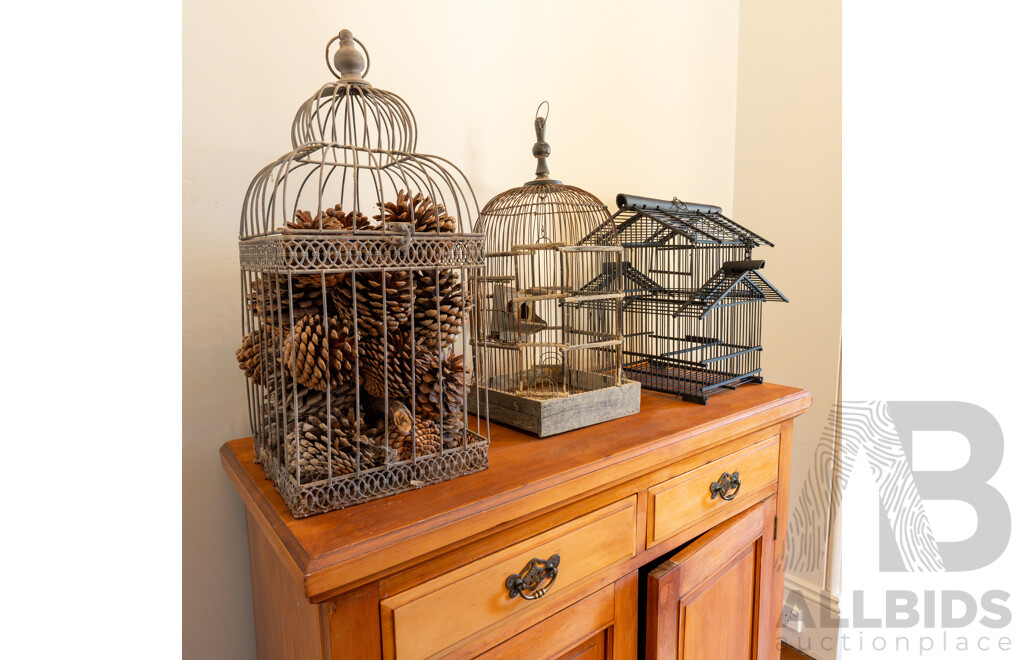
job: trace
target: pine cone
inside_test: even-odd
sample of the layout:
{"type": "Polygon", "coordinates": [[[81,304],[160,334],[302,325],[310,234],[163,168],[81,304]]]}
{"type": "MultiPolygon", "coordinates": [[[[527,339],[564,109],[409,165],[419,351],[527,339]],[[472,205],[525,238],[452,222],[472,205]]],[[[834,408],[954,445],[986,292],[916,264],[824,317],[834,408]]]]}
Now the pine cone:
{"type": "Polygon", "coordinates": [[[340,220],[333,214],[320,213],[314,218],[309,211],[301,210],[296,211],[294,220],[286,224],[286,234],[288,230],[295,231],[307,231],[312,230],[335,231],[342,229],[340,220]]]}
{"type": "Polygon", "coordinates": [[[295,379],[301,384],[314,389],[327,391],[328,385],[335,387],[354,378],[356,359],[353,334],[350,325],[337,317],[329,317],[326,330],[320,314],[314,314],[298,321],[284,345],[284,361],[286,368],[293,372],[295,379]]]}
{"type": "MultiPolygon", "coordinates": [[[[361,386],[369,395],[384,399],[386,382],[388,398],[395,400],[403,400],[409,398],[412,379],[412,343],[408,332],[387,333],[382,337],[360,337],[359,349],[361,386]],[[385,346],[387,355],[385,360],[385,346]]],[[[419,353],[427,352],[426,348],[421,345],[416,347],[419,353]]]]}
{"type": "Polygon", "coordinates": [[[463,301],[462,289],[458,271],[449,269],[414,271],[415,297],[416,333],[418,339],[422,339],[427,347],[434,349],[444,349],[455,343],[464,324],[467,316],[463,301]]]}
{"type": "Polygon", "coordinates": [[[354,458],[358,456],[361,469],[369,469],[385,464],[389,454],[388,449],[384,444],[384,434],[385,424],[383,419],[378,419],[374,424],[369,424],[364,415],[360,413],[356,423],[356,416],[354,411],[350,411],[336,416],[337,427],[342,432],[335,435],[335,446],[354,458]]]}
{"type": "Polygon", "coordinates": [[[466,427],[461,412],[456,413],[445,417],[443,425],[443,444],[446,449],[450,449],[463,446],[466,440],[466,427]]]}
{"type": "Polygon", "coordinates": [[[332,208],[328,208],[318,217],[322,216],[325,230],[330,222],[333,229],[336,224],[338,229],[347,230],[357,229],[358,230],[372,230],[377,228],[371,220],[361,213],[357,211],[351,211],[346,214],[343,210],[341,204],[337,204],[332,208]]]}
{"type": "Polygon", "coordinates": [[[426,419],[418,419],[415,424],[415,435],[411,430],[405,433],[389,426],[389,443],[391,447],[397,454],[398,460],[409,460],[413,454],[413,447],[415,443],[417,459],[439,452],[441,448],[441,437],[436,423],[426,419]]]}
{"type": "MultiPolygon", "coordinates": [[[[322,311],[325,300],[318,275],[314,284],[297,276],[291,281],[291,311],[288,303],[289,299],[288,278],[284,275],[256,277],[253,282],[247,300],[249,309],[262,321],[267,324],[276,325],[286,328],[290,326],[290,319],[293,314],[296,322],[305,317],[322,311]]],[[[325,299],[330,302],[330,295],[325,299]]]]}
{"type": "MultiPolygon", "coordinates": [[[[312,414],[325,414],[328,406],[328,392],[313,389],[297,384],[292,384],[289,373],[285,372],[289,384],[285,386],[283,396],[278,393],[280,386],[279,380],[272,378],[266,382],[264,396],[264,413],[273,422],[283,417],[288,425],[293,425],[296,418],[302,419],[312,414]]],[[[356,387],[354,381],[345,381],[330,390],[330,406],[332,414],[341,418],[356,410],[356,387]]]]}
{"type": "Polygon", "coordinates": [[[353,451],[360,455],[360,465],[362,470],[370,469],[384,465],[388,462],[395,460],[396,453],[384,444],[384,433],[383,426],[368,427],[368,432],[354,436],[352,441],[353,451]]]}
{"type": "Polygon", "coordinates": [[[348,448],[354,446],[350,443],[356,437],[357,433],[365,435],[368,431],[365,416],[361,413],[357,415],[354,408],[344,409],[332,405],[332,420],[335,430],[339,432],[334,434],[336,436],[335,441],[336,445],[342,448],[348,448]]]}
{"type": "Polygon", "coordinates": [[[437,353],[430,351],[417,352],[416,369],[417,380],[416,389],[417,415],[440,421],[442,411],[445,418],[453,415],[461,416],[466,392],[463,355],[455,355],[453,351],[449,351],[447,356],[440,360],[437,353]]]}
{"type": "Polygon", "coordinates": [[[359,211],[352,211],[346,214],[343,210],[341,204],[337,204],[333,208],[329,208],[314,217],[309,211],[301,210],[296,212],[294,220],[286,224],[286,233],[290,231],[307,231],[311,230],[334,231],[357,229],[373,229],[373,222],[359,211]]]}
{"type": "Polygon", "coordinates": [[[285,455],[285,465],[290,474],[295,475],[297,469],[301,468],[300,478],[302,483],[325,479],[328,475],[328,454],[331,462],[330,473],[335,477],[380,466],[385,463],[388,453],[381,440],[383,433],[383,425],[366,426],[363,415],[359,416],[360,433],[356,433],[355,412],[350,410],[347,416],[318,414],[309,415],[299,423],[299,432],[293,431],[286,436],[285,455]],[[296,459],[296,444],[300,450],[296,459]]]}
{"type": "Polygon", "coordinates": [[[385,327],[389,330],[396,330],[408,321],[412,306],[412,291],[409,271],[367,271],[355,273],[355,305],[353,306],[353,295],[352,279],[347,278],[341,283],[331,289],[335,307],[342,317],[351,320],[353,315],[353,307],[362,334],[379,337],[383,336],[385,327]]]}
{"type": "Polygon", "coordinates": [[[335,434],[341,435],[341,431],[332,415],[332,428],[328,430],[327,416],[311,415],[299,423],[299,430],[294,430],[286,436],[285,449],[285,465],[291,476],[298,476],[301,484],[324,479],[330,475],[335,477],[355,472],[356,464],[353,456],[341,450],[333,440],[335,434]],[[330,461],[330,472],[328,472],[328,461],[330,461]]]}
{"type": "Polygon", "coordinates": [[[240,348],[236,350],[236,359],[239,364],[239,368],[243,370],[246,376],[257,383],[262,383],[263,379],[262,366],[262,359],[263,349],[261,340],[257,331],[252,331],[244,337],[240,348]]]}
{"type": "MultiPolygon", "coordinates": [[[[323,298],[319,297],[321,288],[325,287],[329,290],[333,287],[338,286],[346,282],[349,274],[344,272],[340,273],[317,272],[293,275],[295,280],[307,286],[316,288],[318,299],[318,309],[322,309],[323,298]]],[[[334,308],[330,293],[327,294],[328,308],[332,315],[334,308]]]]}
{"type": "Polygon", "coordinates": [[[411,199],[405,191],[400,190],[396,202],[377,203],[382,213],[373,217],[382,222],[412,222],[414,232],[447,233],[455,232],[457,228],[455,219],[447,214],[443,205],[436,205],[432,203],[430,197],[417,192],[411,199]]]}
{"type": "Polygon", "coordinates": [[[289,376],[282,364],[280,356],[284,341],[279,329],[270,325],[266,325],[252,331],[243,338],[242,345],[236,352],[236,358],[239,363],[239,367],[253,382],[266,387],[276,383],[283,375],[285,379],[290,380],[289,376]]]}

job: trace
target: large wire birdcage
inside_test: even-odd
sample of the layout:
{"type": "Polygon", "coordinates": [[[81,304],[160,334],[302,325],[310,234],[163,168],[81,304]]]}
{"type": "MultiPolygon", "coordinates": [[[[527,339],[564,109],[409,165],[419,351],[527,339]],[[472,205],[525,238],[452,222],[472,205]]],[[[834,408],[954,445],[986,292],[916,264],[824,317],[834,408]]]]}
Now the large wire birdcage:
{"type": "Polygon", "coordinates": [[[351,33],[345,29],[327,43],[327,64],[337,79],[325,85],[301,106],[291,128],[292,149],[260,171],[248,188],[242,211],[239,243],[244,339],[236,358],[248,377],[248,401],[256,455],[295,517],[303,517],[453,478],[486,468],[489,437],[485,406],[476,406],[477,416],[468,416],[466,384],[484,367],[466,333],[474,306],[472,292],[485,264],[483,236],[463,232],[478,207],[470,185],[459,169],[443,158],[416,153],[416,123],[408,106],[398,95],[374,88],[362,78],[370,67],[351,33]]]}
{"type": "Polygon", "coordinates": [[[765,262],[751,258],[754,247],[773,244],[723,215],[720,207],[618,194],[616,201],[618,208],[613,218],[624,253],[622,272],[624,283],[625,373],[647,388],[679,395],[683,399],[704,404],[710,395],[748,383],[762,383],[760,360],[761,346],[762,304],[769,301],[789,302],[760,272],[765,262]]]}
{"type": "Polygon", "coordinates": [[[489,326],[477,325],[474,340],[487,356],[488,374],[475,380],[476,392],[486,391],[491,418],[546,436],[639,411],[639,385],[622,377],[622,292],[619,268],[622,254],[607,207],[590,193],[550,178],[546,160],[551,150],[545,140],[546,118],[538,115],[534,122],[538,140],[532,152],[538,161],[535,180],[499,194],[486,204],[474,229],[486,237],[487,275],[481,279],[481,320],[489,320],[489,326]]]}

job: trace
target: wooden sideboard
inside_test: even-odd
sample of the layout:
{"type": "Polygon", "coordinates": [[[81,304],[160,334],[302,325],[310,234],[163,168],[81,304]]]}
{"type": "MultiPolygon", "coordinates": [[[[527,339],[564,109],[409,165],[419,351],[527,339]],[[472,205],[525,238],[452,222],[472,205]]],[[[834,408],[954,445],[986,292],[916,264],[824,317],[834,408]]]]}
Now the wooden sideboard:
{"type": "MultiPolygon", "coordinates": [[[[671,396],[644,391],[639,414],[541,440],[492,423],[488,470],[342,510],[296,520],[253,459],[252,439],[230,441],[221,448],[222,463],[246,505],[257,646],[260,659],[379,658],[636,658],[639,650],[649,658],[778,658],[792,423],[812,402],[807,391],[773,384],[749,385],[712,398],[706,406],[685,403],[671,396]],[[553,562],[558,555],[556,579],[539,599],[510,598],[506,580],[535,560],[553,562]],[[712,482],[723,486],[712,498],[712,482]],[[729,481],[738,472],[739,489],[729,481]]],[[[544,590],[555,567],[549,564],[538,588],[544,590]]]]}

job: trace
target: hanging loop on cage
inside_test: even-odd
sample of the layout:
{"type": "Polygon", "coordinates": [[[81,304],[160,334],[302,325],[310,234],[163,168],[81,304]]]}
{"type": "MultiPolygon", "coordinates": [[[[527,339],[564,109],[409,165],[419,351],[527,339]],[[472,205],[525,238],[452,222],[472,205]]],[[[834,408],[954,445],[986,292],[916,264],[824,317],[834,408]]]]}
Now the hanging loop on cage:
{"type": "Polygon", "coordinates": [[[532,149],[533,156],[538,159],[536,171],[536,179],[528,183],[528,185],[553,184],[561,184],[549,176],[550,172],[546,160],[551,153],[551,149],[545,138],[547,120],[550,108],[548,101],[543,101],[538,107],[535,116],[535,130],[537,140],[532,149]],[[544,116],[541,116],[540,111],[543,106],[547,106],[544,116]]]}
{"type": "Polygon", "coordinates": [[[358,83],[366,83],[364,78],[370,67],[370,56],[364,44],[347,29],[343,29],[329,41],[325,49],[325,57],[329,69],[341,82],[358,83]],[[333,63],[330,53],[331,46],[335,41],[339,41],[339,50],[334,54],[333,63]],[[356,47],[356,43],[361,48],[362,52],[356,47]]]}
{"type": "Polygon", "coordinates": [[[550,108],[550,103],[546,100],[539,104],[535,114],[535,119],[542,119],[546,123],[549,114],[550,108]],[[543,118],[540,117],[540,108],[546,106],[547,106],[545,113],[543,118]]]}

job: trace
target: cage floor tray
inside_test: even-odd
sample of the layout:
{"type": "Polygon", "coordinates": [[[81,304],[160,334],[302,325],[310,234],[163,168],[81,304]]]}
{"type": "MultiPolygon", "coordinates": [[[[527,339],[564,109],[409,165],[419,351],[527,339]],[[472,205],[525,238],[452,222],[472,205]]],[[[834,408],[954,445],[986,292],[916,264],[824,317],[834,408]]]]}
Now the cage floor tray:
{"type": "Polygon", "coordinates": [[[708,396],[727,388],[733,388],[743,383],[754,382],[761,382],[760,370],[746,374],[741,374],[682,366],[653,364],[646,361],[623,366],[624,374],[640,382],[644,388],[680,395],[684,399],[704,404],[708,396]]]}
{"type": "Polygon", "coordinates": [[[603,374],[579,371],[569,373],[570,384],[563,386],[560,382],[523,377],[519,374],[500,377],[488,388],[471,387],[468,399],[470,413],[477,414],[477,399],[482,405],[486,402],[490,420],[525,430],[542,437],[546,437],[618,418],[639,412],[641,387],[639,382],[628,380],[617,386],[611,384],[611,378],[603,374]],[[531,384],[518,390],[519,394],[511,394],[512,387],[502,387],[516,382],[526,382],[531,384]],[[569,393],[557,391],[563,388],[569,393]]]}

